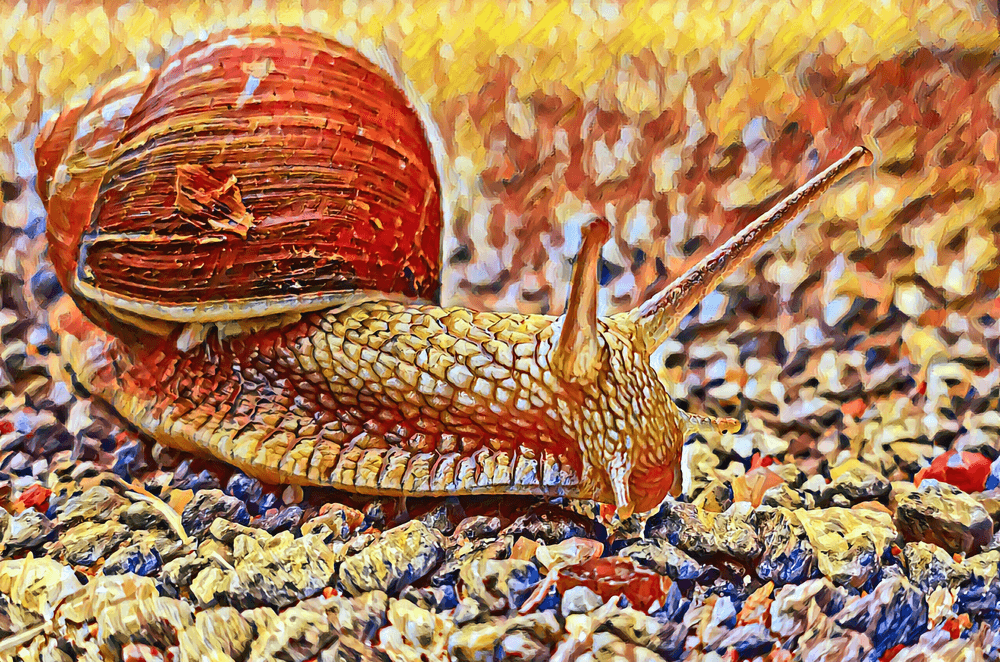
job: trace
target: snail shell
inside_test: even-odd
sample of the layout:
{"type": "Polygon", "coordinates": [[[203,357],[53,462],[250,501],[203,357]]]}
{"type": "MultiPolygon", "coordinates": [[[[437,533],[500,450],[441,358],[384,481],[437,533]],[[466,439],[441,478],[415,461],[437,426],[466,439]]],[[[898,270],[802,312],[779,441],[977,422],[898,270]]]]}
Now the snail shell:
{"type": "Polygon", "coordinates": [[[39,181],[49,204],[51,256],[64,285],[89,312],[99,306],[133,316],[178,322],[226,320],[321,308],[371,292],[434,301],[439,288],[441,209],[434,163],[420,121],[401,90],[385,74],[354,50],[303,30],[256,28],[218,34],[174,54],[153,76],[129,75],[110,84],[87,104],[70,108],[44,130],[38,145],[39,181]]]}

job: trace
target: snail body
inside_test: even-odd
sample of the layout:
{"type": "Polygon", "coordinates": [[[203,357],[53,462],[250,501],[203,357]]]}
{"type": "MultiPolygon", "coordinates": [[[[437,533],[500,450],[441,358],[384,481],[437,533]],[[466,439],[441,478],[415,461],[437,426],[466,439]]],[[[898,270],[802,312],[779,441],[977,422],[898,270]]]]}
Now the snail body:
{"type": "Polygon", "coordinates": [[[39,184],[50,215],[48,235],[53,264],[77,308],[113,336],[72,315],[62,323],[67,357],[79,383],[153,438],[173,447],[217,457],[267,481],[334,486],[363,493],[414,495],[512,493],[579,497],[614,503],[622,513],[650,509],[680,487],[680,450],[687,435],[696,430],[734,431],[739,422],[687,414],[673,404],[649,357],[696,304],[842,173],[871,155],[861,147],[852,151],[636,310],[604,318],[597,317],[597,264],[610,225],[600,218],[587,225],[564,316],[493,313],[437,305],[441,220],[437,178],[422,127],[398,88],[354,51],[303,31],[246,30],[214,36],[171,57],[152,77],[128,76],[98,94],[89,106],[66,109],[38,140],[39,184]],[[273,320],[228,336],[212,326],[246,318],[273,320]],[[99,351],[82,351],[87,338],[100,338],[99,351]],[[210,329],[191,341],[192,324],[210,329]],[[88,126],[95,113],[109,119],[88,126]]]}

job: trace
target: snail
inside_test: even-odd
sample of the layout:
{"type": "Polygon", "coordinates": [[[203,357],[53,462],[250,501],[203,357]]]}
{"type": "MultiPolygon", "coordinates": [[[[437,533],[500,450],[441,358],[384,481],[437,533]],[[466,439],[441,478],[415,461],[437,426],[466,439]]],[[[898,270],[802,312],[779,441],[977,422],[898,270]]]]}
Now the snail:
{"type": "Polygon", "coordinates": [[[44,129],[37,142],[38,187],[49,214],[47,233],[52,263],[73,304],[61,315],[64,354],[80,387],[105,400],[141,431],[167,446],[216,457],[264,481],[329,486],[359,493],[393,495],[519,494],[578,497],[614,504],[620,514],[649,510],[680,489],[680,449],[690,432],[737,432],[739,421],[685,413],[672,401],[649,358],[693,307],[842,174],[872,157],[864,147],[856,147],[657,294],[632,311],[599,318],[597,266],[610,226],[603,218],[588,223],[575,264],[566,312],[560,316],[487,312],[439,305],[441,209],[439,184],[425,131],[410,103],[388,76],[350,48],[307,31],[252,28],[218,34],[171,55],[153,75],[128,74],[99,91],[89,102],[66,109],[44,129]],[[84,340],[95,338],[97,350],[84,351],[84,340]]]}

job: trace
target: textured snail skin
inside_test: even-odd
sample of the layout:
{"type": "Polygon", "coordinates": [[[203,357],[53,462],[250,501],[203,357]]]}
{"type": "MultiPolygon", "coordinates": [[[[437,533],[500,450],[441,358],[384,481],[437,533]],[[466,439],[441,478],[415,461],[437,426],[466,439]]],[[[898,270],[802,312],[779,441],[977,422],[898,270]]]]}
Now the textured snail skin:
{"type": "MultiPolygon", "coordinates": [[[[224,342],[211,339],[181,354],[167,340],[154,349],[131,349],[111,339],[101,361],[75,365],[78,379],[92,393],[109,401],[120,413],[152,437],[168,445],[214,456],[270,482],[326,485],[369,494],[465,494],[510,493],[578,496],[616,502],[608,465],[631,465],[629,495],[638,509],[652,509],[673,486],[686,424],[650,367],[614,320],[600,324],[601,379],[585,385],[567,384],[555,376],[548,363],[556,338],[557,318],[538,315],[505,315],[431,306],[411,307],[393,302],[371,302],[334,312],[312,313],[296,324],[224,342]]],[[[70,350],[67,355],[75,362],[82,352],[70,350]]]]}
{"type": "MultiPolygon", "coordinates": [[[[69,109],[42,134],[38,155],[40,187],[54,221],[48,233],[57,272],[71,296],[52,315],[53,328],[63,337],[62,356],[80,386],[108,403],[145,433],[165,445],[222,459],[265,481],[329,486],[362,493],[393,495],[508,494],[563,495],[614,503],[621,514],[652,509],[680,486],[680,453],[685,437],[694,431],[734,432],[738,421],[691,415],[677,408],[649,359],[691,309],[845,171],[872,157],[864,148],[855,148],[636,310],[600,319],[597,315],[597,264],[611,227],[601,218],[587,225],[576,265],[566,314],[560,317],[482,312],[398,301],[415,282],[429,293],[440,265],[425,262],[435,245],[422,252],[419,280],[386,287],[385,293],[316,311],[294,311],[296,319],[224,337],[213,323],[196,343],[183,320],[166,318],[166,334],[158,337],[145,328],[122,332],[122,310],[106,311],[74,275],[94,254],[81,251],[71,242],[92,241],[106,230],[100,214],[121,191],[114,176],[124,162],[140,179],[149,170],[132,158],[148,141],[115,143],[114,132],[131,126],[162,74],[135,100],[145,80],[124,79],[101,94],[114,105],[107,124],[60,148],[72,125],[101,114],[101,106],[69,109]],[[90,201],[95,211],[81,222],[72,200],[90,201]],[[54,173],[69,162],[69,180],[54,173]]],[[[250,240],[255,235],[258,194],[239,193],[202,160],[194,164],[178,161],[170,172],[179,194],[165,217],[175,225],[145,234],[109,233],[100,240],[127,244],[133,235],[146,252],[176,241],[178,229],[202,223],[204,233],[250,240]],[[237,213],[238,226],[219,229],[218,209],[237,213]]],[[[437,236],[439,215],[419,210],[411,215],[426,236],[437,236]]],[[[128,205],[146,205],[138,192],[115,205],[117,223],[132,223],[128,205]]],[[[171,306],[187,293],[186,283],[162,276],[171,306]]],[[[370,260],[360,265],[373,273],[394,268],[385,256],[375,270],[370,260]]],[[[402,224],[388,228],[388,237],[406,237],[412,228],[402,224]]],[[[209,286],[225,291],[233,285],[219,278],[209,286]]],[[[197,44],[177,57],[201,56],[197,44]]],[[[139,315],[163,312],[154,306],[138,309],[139,315]]],[[[253,287],[267,294],[267,281],[255,280],[253,287]]],[[[190,280],[192,270],[184,267],[174,273],[190,280]]],[[[315,42],[296,33],[292,43],[315,42]]],[[[113,263],[102,266],[113,282],[113,263]]]]}

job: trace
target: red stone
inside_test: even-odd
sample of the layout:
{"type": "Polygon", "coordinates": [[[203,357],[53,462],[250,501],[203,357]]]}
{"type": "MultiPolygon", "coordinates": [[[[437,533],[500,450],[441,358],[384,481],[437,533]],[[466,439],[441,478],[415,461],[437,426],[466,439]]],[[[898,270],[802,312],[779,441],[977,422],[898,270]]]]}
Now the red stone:
{"type": "Polygon", "coordinates": [[[34,484],[27,488],[19,497],[18,502],[25,508],[33,507],[38,511],[42,513],[46,512],[48,508],[48,501],[52,491],[38,484],[34,484]]]}
{"type": "Polygon", "coordinates": [[[900,644],[888,649],[880,658],[880,662],[889,662],[906,646],[900,644]]]}
{"type": "Polygon", "coordinates": [[[630,558],[614,557],[594,558],[584,563],[560,569],[557,584],[559,592],[563,593],[570,588],[582,585],[589,588],[606,601],[616,596],[625,596],[633,608],[645,612],[655,603],[663,604],[667,593],[672,585],[672,581],[666,576],[662,576],[638,564],[630,558]]]}
{"type": "Polygon", "coordinates": [[[914,482],[918,486],[923,479],[933,479],[950,484],[968,493],[980,492],[984,490],[987,479],[990,473],[991,462],[988,458],[981,454],[973,452],[962,452],[958,466],[951,466],[957,463],[955,459],[957,452],[952,450],[937,457],[929,466],[919,471],[915,477],[914,482]]]}

